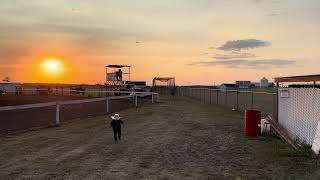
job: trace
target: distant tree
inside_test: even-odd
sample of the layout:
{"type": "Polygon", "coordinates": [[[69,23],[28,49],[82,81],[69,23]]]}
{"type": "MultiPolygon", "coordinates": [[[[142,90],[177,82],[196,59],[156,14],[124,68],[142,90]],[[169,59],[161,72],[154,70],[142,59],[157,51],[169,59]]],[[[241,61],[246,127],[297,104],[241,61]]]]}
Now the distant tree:
{"type": "Polygon", "coordinates": [[[9,78],[8,76],[4,78],[3,81],[6,82],[10,82],[10,76],[9,78]]]}

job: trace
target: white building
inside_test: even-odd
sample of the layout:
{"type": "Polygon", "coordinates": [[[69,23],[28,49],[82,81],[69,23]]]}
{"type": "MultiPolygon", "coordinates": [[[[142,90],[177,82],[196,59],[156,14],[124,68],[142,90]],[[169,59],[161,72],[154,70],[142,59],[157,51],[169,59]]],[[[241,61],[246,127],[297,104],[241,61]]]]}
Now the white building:
{"type": "Polygon", "coordinates": [[[265,88],[269,87],[269,83],[267,78],[263,77],[260,81],[260,86],[261,88],[265,88]]]}

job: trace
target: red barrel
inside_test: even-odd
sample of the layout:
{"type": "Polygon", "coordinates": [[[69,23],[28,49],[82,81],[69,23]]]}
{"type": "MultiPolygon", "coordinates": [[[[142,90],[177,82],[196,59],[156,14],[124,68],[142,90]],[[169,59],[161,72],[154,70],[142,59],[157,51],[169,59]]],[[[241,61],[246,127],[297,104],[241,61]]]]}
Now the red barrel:
{"type": "Polygon", "coordinates": [[[245,131],[245,135],[248,136],[257,136],[261,134],[261,113],[260,111],[252,110],[246,110],[245,113],[245,126],[244,124],[245,131]]]}

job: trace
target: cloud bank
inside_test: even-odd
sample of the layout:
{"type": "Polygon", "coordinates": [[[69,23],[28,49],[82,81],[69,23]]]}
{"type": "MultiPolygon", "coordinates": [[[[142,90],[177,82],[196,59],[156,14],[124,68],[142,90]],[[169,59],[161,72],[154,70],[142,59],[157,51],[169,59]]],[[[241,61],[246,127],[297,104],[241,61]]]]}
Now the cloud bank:
{"type": "Polygon", "coordinates": [[[251,58],[255,58],[256,56],[255,54],[249,53],[245,53],[234,51],[229,54],[215,54],[213,58],[216,59],[225,60],[232,59],[236,59],[251,58]]]}
{"type": "Polygon", "coordinates": [[[269,46],[269,42],[264,41],[255,39],[243,39],[245,40],[240,40],[228,41],[223,45],[217,48],[217,50],[230,51],[234,51],[247,50],[252,49],[269,46]]]}
{"type": "Polygon", "coordinates": [[[262,69],[279,68],[283,68],[287,66],[295,64],[296,61],[292,60],[280,59],[269,59],[253,60],[241,59],[238,59],[234,60],[221,60],[203,61],[193,62],[187,65],[194,66],[224,66],[230,68],[236,68],[255,69],[262,69]]]}

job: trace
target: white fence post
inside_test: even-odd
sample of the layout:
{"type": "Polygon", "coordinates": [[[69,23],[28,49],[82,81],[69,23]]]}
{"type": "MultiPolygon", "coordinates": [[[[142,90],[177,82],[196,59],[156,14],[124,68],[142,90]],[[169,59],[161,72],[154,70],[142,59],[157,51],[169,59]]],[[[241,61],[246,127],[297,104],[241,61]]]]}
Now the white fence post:
{"type": "Polygon", "coordinates": [[[60,104],[58,101],[56,104],[56,122],[55,120],[56,125],[59,125],[60,123],[60,104]]]}

